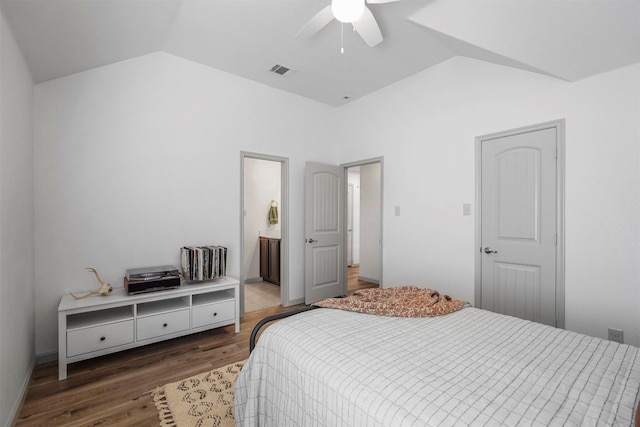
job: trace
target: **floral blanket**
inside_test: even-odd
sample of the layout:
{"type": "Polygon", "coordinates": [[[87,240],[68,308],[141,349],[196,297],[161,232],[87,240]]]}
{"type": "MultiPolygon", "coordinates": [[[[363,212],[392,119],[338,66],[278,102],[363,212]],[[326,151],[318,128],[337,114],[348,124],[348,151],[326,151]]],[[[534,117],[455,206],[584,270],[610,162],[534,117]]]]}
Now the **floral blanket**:
{"type": "Polygon", "coordinates": [[[364,289],[356,291],[350,296],[345,298],[331,298],[316,302],[315,306],[326,308],[333,308],[364,313],[398,317],[429,317],[447,314],[459,310],[465,305],[464,301],[453,299],[447,295],[440,295],[438,291],[411,286],[402,286],[388,289],[364,289]]]}

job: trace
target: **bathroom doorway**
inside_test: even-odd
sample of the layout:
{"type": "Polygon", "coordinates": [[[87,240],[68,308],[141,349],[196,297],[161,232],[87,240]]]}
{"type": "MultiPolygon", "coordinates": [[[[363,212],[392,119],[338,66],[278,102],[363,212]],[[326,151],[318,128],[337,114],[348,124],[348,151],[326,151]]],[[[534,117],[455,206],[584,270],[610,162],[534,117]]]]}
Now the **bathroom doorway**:
{"type": "Polygon", "coordinates": [[[241,163],[242,167],[241,179],[242,183],[241,208],[242,215],[241,226],[241,314],[257,311],[285,304],[287,292],[286,209],[286,184],[288,163],[287,159],[264,155],[248,153],[242,153],[241,163]]]}

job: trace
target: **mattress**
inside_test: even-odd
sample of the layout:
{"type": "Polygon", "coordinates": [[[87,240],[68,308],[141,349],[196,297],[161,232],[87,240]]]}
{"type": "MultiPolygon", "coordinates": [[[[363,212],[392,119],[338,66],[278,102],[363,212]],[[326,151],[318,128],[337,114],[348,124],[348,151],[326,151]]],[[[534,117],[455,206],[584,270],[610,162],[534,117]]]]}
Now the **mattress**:
{"type": "Polygon", "coordinates": [[[237,426],[530,426],[631,426],[640,396],[640,356],[638,348],[469,307],[448,315],[429,318],[402,318],[371,315],[332,309],[316,309],[281,320],[266,329],[238,378],[235,397],[235,416],[237,426]]]}

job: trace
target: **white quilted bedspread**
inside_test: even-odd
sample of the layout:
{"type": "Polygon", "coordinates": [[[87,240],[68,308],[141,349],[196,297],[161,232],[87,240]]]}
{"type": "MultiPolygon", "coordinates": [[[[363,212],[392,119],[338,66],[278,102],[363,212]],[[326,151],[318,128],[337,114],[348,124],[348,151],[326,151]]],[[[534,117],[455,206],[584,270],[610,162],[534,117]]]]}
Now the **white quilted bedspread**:
{"type": "Polygon", "coordinates": [[[393,318],[328,309],[317,309],[285,319],[267,328],[237,380],[235,417],[238,426],[394,426],[631,426],[640,395],[640,354],[637,348],[473,308],[465,308],[449,315],[431,318],[393,318]]]}

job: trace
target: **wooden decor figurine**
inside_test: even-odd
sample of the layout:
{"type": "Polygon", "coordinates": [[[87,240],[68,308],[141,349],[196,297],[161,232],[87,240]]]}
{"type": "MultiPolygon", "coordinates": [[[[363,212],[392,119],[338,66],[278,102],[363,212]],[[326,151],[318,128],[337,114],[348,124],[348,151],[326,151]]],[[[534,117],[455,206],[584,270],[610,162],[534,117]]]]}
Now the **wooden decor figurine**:
{"type": "Polygon", "coordinates": [[[91,291],[85,295],[79,296],[75,295],[71,292],[70,294],[73,298],[80,299],[88,297],[92,295],[97,294],[105,296],[111,293],[113,289],[111,285],[103,281],[100,277],[97,272],[94,268],[85,268],[85,269],[94,273],[100,285],[99,289],[96,291],[91,291]]]}

